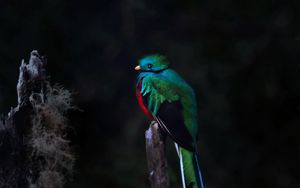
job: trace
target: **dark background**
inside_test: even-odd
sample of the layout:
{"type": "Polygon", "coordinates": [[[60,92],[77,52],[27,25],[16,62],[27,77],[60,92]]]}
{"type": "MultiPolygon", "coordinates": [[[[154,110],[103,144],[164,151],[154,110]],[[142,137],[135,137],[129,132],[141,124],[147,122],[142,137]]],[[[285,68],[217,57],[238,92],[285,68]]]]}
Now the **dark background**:
{"type": "MultiPolygon", "coordinates": [[[[77,160],[74,181],[69,183],[67,187],[124,187],[134,188],[149,187],[144,146],[144,132],[148,126],[149,121],[138,107],[135,97],[134,88],[135,73],[133,69],[139,58],[146,54],[157,53],[166,55],[172,63],[172,67],[180,73],[194,88],[198,98],[200,128],[199,145],[205,183],[207,188],[267,188],[300,188],[299,164],[300,156],[300,99],[300,42],[299,1],[245,0],[247,1],[195,0],[186,1],[114,0],[91,1],[51,0],[31,0],[25,1],[9,0],[0,2],[0,112],[7,114],[11,106],[16,106],[16,86],[19,66],[22,58],[28,59],[31,50],[36,49],[48,59],[48,72],[53,83],[60,83],[66,88],[74,92],[74,103],[84,111],[70,111],[70,124],[75,130],[71,137],[77,160]]],[[[168,148],[172,187],[179,186],[177,157],[170,142],[168,148]]]]}

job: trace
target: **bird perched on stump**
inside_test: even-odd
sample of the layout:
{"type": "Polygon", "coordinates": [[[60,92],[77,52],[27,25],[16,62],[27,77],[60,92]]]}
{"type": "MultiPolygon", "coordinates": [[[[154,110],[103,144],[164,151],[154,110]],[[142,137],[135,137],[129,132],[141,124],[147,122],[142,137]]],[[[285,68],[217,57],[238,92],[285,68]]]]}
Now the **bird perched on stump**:
{"type": "Polygon", "coordinates": [[[202,177],[199,164],[199,157],[197,147],[198,124],[197,121],[197,105],[195,95],[193,90],[187,82],[177,73],[173,70],[169,68],[169,61],[163,55],[150,55],[143,58],[139,61],[139,65],[135,67],[135,70],[139,72],[136,85],[136,94],[138,102],[141,108],[146,115],[157,122],[160,129],[168,135],[174,142],[179,156],[183,188],[204,188],[202,177]]]}

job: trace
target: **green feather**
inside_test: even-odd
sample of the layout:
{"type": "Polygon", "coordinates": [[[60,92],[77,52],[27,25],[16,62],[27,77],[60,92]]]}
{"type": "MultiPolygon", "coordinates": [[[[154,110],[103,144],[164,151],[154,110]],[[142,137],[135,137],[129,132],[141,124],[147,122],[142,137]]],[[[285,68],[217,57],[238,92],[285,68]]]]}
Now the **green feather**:
{"type": "MultiPolygon", "coordinates": [[[[141,68],[141,72],[138,77],[138,81],[141,81],[142,85],[141,90],[142,95],[145,96],[148,94],[148,109],[155,117],[160,107],[166,100],[170,103],[179,101],[182,106],[182,113],[184,124],[189,133],[192,137],[194,141],[193,145],[196,146],[196,142],[198,133],[197,112],[197,105],[195,95],[193,89],[173,70],[168,67],[169,63],[165,57],[160,55],[150,55],[152,56],[147,56],[140,60],[139,65],[141,68]]],[[[203,188],[201,173],[200,174],[198,163],[195,166],[196,156],[197,154],[181,147],[179,150],[183,161],[182,162],[186,185],[194,188],[199,187],[203,188]]]]}

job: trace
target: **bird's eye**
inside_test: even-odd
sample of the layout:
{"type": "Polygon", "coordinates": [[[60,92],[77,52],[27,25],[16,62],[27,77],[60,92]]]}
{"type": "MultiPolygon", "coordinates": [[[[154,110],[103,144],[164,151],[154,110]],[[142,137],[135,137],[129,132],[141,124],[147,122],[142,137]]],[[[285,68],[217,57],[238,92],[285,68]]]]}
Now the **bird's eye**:
{"type": "Polygon", "coordinates": [[[147,65],[150,70],[152,68],[152,64],[149,64],[147,65]]]}

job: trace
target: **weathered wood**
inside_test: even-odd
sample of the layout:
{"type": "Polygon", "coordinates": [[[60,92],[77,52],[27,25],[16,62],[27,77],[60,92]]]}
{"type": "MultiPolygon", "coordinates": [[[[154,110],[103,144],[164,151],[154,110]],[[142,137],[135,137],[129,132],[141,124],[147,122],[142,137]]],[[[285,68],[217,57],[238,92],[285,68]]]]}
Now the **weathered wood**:
{"type": "Polygon", "coordinates": [[[25,63],[22,59],[17,87],[18,103],[17,107],[11,109],[7,116],[8,117],[3,117],[0,123],[0,187],[8,187],[6,188],[15,187],[28,187],[28,178],[32,178],[32,171],[28,155],[30,149],[27,142],[28,134],[30,134],[31,125],[32,107],[29,102],[29,96],[34,92],[41,92],[45,81],[46,80],[45,63],[39,55],[37,51],[32,51],[30,58],[29,63],[25,63]]]}
{"type": "Polygon", "coordinates": [[[45,59],[41,56],[40,56],[36,50],[35,50],[31,52],[31,54],[30,59],[28,65],[23,59],[21,63],[19,77],[17,85],[18,103],[19,108],[21,106],[28,105],[29,96],[34,92],[40,92],[45,88],[43,88],[45,84],[46,78],[46,63],[45,59]]]}
{"type": "Polygon", "coordinates": [[[165,139],[158,126],[157,122],[153,121],[150,125],[148,130],[145,132],[146,144],[146,151],[148,164],[149,178],[151,185],[152,188],[169,188],[170,186],[168,172],[167,160],[165,150],[165,139]]]}
{"type": "Polygon", "coordinates": [[[67,178],[72,172],[74,162],[74,158],[69,147],[69,141],[65,139],[66,120],[65,113],[68,109],[72,108],[70,93],[60,87],[52,87],[46,77],[46,63],[43,57],[40,56],[37,51],[32,51],[30,58],[29,63],[21,62],[20,71],[17,87],[18,103],[17,107],[11,109],[7,116],[0,118],[0,188],[36,188],[40,187],[47,188],[62,188],[67,178]]]}

